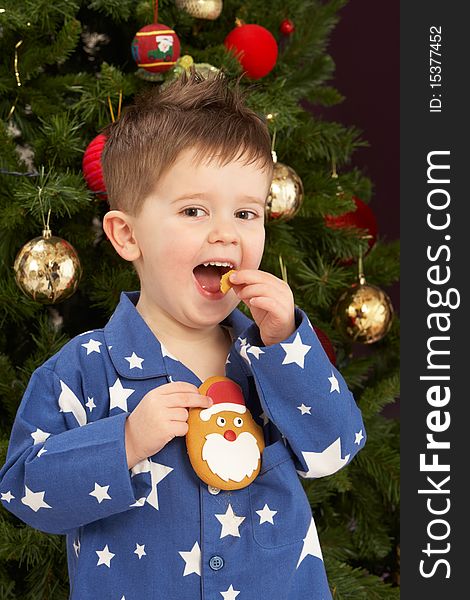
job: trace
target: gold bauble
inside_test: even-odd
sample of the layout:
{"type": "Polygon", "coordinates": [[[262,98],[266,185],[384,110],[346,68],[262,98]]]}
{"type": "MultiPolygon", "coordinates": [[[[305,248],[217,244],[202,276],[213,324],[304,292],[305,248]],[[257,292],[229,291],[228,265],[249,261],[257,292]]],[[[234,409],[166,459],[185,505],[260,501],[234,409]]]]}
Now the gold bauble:
{"type": "Polygon", "coordinates": [[[66,240],[52,235],[50,230],[46,228],[41,236],[35,238],[25,244],[17,254],[14,264],[16,282],[25,295],[42,304],[54,304],[60,302],[73,295],[77,288],[81,277],[81,265],[76,251],[66,240]]]}
{"type": "Polygon", "coordinates": [[[355,342],[370,344],[379,340],[387,334],[391,326],[393,314],[393,307],[387,294],[377,286],[359,283],[352,286],[341,295],[334,311],[334,325],[344,336],[355,342]]]}
{"type": "Polygon", "coordinates": [[[274,163],[273,177],[267,202],[266,209],[267,218],[271,220],[288,220],[293,218],[300,209],[303,199],[303,185],[301,180],[297,173],[291,167],[279,162],[274,163]]]}
{"type": "Polygon", "coordinates": [[[223,6],[222,0],[176,0],[176,4],[177,8],[186,12],[193,17],[202,19],[215,20],[220,16],[223,6]]]}
{"type": "Polygon", "coordinates": [[[219,69],[208,63],[195,63],[191,55],[183,55],[177,60],[175,65],[160,88],[164,89],[171,84],[174,80],[179,78],[185,71],[188,75],[192,67],[193,67],[199,75],[206,79],[214,76],[221,72],[219,69]]]}

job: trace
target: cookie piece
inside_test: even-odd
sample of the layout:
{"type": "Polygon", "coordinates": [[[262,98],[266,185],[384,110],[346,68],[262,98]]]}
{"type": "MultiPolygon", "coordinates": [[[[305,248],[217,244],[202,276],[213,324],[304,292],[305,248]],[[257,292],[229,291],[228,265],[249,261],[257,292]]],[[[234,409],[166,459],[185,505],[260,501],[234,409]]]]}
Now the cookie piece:
{"type": "Polygon", "coordinates": [[[230,275],[236,271],[232,269],[224,274],[221,278],[220,283],[220,291],[225,294],[227,293],[232,286],[232,285],[229,279],[230,275]]]}

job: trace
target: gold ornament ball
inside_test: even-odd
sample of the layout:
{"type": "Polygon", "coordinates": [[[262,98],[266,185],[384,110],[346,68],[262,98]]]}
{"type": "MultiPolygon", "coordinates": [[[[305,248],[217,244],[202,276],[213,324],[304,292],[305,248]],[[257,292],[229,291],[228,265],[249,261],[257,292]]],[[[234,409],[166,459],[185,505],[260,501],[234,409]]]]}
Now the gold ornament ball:
{"type": "Polygon", "coordinates": [[[289,166],[279,162],[275,162],[272,181],[266,207],[267,217],[272,220],[287,220],[291,219],[296,215],[300,208],[303,200],[303,184],[297,173],[289,166]]]}
{"type": "Polygon", "coordinates": [[[220,16],[223,6],[222,0],[176,0],[176,4],[177,8],[186,12],[193,17],[196,18],[211,20],[215,20],[220,16]]]}
{"type": "Polygon", "coordinates": [[[355,342],[370,344],[382,339],[388,332],[391,326],[393,315],[393,307],[387,294],[377,286],[365,284],[355,284],[343,293],[339,299],[334,311],[334,323],[336,328],[347,338],[355,342]]]}
{"type": "Polygon", "coordinates": [[[62,301],[74,294],[78,286],[81,276],[81,265],[76,251],[66,240],[52,235],[49,229],[45,229],[42,236],[35,238],[25,244],[17,254],[14,265],[16,283],[25,295],[42,304],[54,304],[62,301]]]}
{"type": "Polygon", "coordinates": [[[188,75],[192,66],[200,76],[206,79],[219,74],[221,70],[208,63],[195,63],[191,55],[184,55],[176,61],[176,64],[164,85],[164,87],[169,84],[173,80],[179,78],[185,71],[188,75]]]}

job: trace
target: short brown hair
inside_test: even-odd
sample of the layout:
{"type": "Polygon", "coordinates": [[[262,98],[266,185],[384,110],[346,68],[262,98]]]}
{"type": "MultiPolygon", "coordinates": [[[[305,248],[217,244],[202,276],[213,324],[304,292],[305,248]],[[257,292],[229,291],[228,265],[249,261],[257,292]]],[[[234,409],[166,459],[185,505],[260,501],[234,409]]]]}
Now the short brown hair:
{"type": "Polygon", "coordinates": [[[153,88],[136,98],[135,103],[124,111],[121,117],[104,132],[108,137],[101,159],[110,209],[116,208],[134,215],[138,214],[145,198],[153,191],[159,178],[175,161],[182,151],[193,147],[196,151],[195,160],[216,158],[222,166],[236,159],[243,159],[247,164],[256,163],[269,174],[273,166],[270,135],[265,121],[245,104],[246,93],[240,88],[239,82],[229,82],[223,73],[205,78],[193,69],[159,90],[153,88]]]}

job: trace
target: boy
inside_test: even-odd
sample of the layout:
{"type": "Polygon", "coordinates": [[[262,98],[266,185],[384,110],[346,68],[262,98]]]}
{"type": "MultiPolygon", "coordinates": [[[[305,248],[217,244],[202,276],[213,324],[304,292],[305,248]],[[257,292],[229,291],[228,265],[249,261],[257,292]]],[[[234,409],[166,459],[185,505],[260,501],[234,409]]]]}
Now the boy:
{"type": "Polygon", "coordinates": [[[239,91],[229,89],[222,76],[205,80],[193,73],[138,101],[111,127],[102,162],[111,209],[104,217],[103,228],[120,257],[133,263],[140,278],[140,292],[122,293],[119,305],[105,328],[76,336],[33,374],[14,423],[7,460],[0,474],[2,503],[22,520],[40,530],[67,535],[68,562],[72,600],[217,600],[260,600],[324,600],[331,598],[314,520],[298,475],[311,478],[328,475],[343,467],[364,444],[364,428],[359,410],[341,375],[328,360],[305,313],[295,306],[289,285],[259,268],[264,246],[264,208],[272,176],[271,144],[266,126],[244,103],[239,91]],[[241,386],[248,409],[263,429],[265,441],[261,472],[250,486],[227,492],[201,482],[192,469],[184,446],[189,408],[210,408],[212,400],[199,394],[197,389],[207,377],[225,375],[241,386]],[[233,268],[232,288],[225,296],[218,290],[222,273],[233,268]],[[235,308],[241,300],[250,308],[254,323],[235,308]]]}

